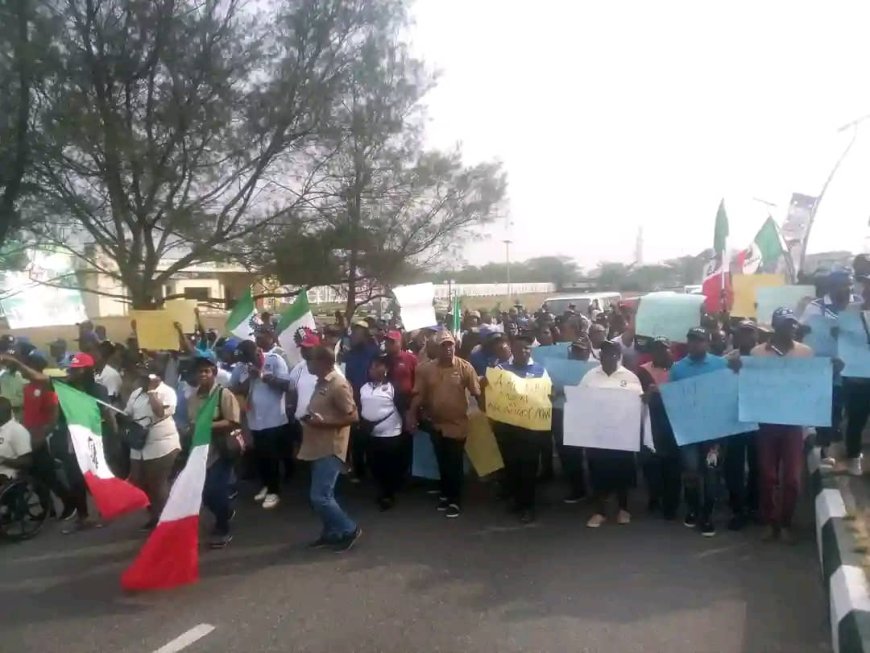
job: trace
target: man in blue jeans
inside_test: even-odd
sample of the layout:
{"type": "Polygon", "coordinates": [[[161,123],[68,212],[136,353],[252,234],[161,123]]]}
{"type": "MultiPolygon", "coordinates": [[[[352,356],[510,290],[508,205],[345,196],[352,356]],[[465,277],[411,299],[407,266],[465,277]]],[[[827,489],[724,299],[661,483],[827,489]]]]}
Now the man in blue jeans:
{"type": "Polygon", "coordinates": [[[298,459],[311,461],[310,502],[323,523],[321,535],[311,544],[312,548],[331,547],[337,551],[346,551],[353,547],[362,532],[358,525],[347,515],[337,502],[334,493],[336,481],[344,466],[347,454],[351,425],[358,421],[358,412],[352,389],[347,380],[335,371],[335,358],[332,350],[319,346],[312,349],[307,363],[309,372],[318,378],[306,413],[300,420],[302,427],[302,442],[298,455],[298,459]]]}
{"type": "MultiPolygon", "coordinates": [[[[680,447],[680,457],[682,462],[684,491],[687,504],[687,511],[684,522],[687,527],[700,528],[701,534],[706,537],[713,537],[716,532],[712,519],[717,483],[719,447],[717,442],[709,441],[680,447]]],[[[687,355],[671,367],[669,379],[672,382],[727,368],[727,362],[724,358],[709,353],[710,337],[705,329],[697,327],[687,331],[687,355]]]]}

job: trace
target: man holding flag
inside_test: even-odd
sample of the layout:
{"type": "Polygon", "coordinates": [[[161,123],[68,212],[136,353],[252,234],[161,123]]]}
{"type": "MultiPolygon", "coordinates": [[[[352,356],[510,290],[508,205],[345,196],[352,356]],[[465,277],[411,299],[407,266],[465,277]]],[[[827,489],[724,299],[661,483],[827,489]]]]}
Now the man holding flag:
{"type": "Polygon", "coordinates": [[[729,310],[731,303],[731,288],[730,277],[725,262],[725,254],[727,238],[729,234],[729,225],[723,198],[717,211],[714,233],[714,244],[713,248],[714,256],[707,265],[702,284],[702,291],[706,298],[705,308],[708,313],[715,314],[729,310]]]}

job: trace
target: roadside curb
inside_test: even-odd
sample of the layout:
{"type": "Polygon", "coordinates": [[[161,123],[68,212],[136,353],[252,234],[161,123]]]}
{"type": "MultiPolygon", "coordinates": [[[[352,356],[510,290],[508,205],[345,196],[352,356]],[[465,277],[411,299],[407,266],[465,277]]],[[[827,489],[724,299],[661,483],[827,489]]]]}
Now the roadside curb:
{"type": "Polygon", "coordinates": [[[810,483],[814,498],[816,538],[822,575],[829,599],[829,616],[834,653],[870,653],[870,592],[862,564],[862,555],[856,551],[858,544],[849,526],[849,519],[842,493],[835,479],[820,466],[820,448],[814,447],[806,454],[810,483]]]}

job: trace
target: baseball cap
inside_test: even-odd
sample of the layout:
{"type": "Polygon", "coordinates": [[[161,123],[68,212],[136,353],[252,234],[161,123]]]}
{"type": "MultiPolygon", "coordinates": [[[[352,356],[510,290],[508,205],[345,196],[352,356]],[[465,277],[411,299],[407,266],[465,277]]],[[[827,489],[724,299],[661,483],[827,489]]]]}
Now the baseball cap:
{"type": "Polygon", "coordinates": [[[797,317],[792,309],[785,307],[780,307],[773,312],[771,323],[774,328],[786,322],[798,322],[797,317]]]}
{"type": "Polygon", "coordinates": [[[480,311],[474,310],[473,310],[468,313],[470,317],[478,318],[482,317],[480,311]]]}
{"type": "Polygon", "coordinates": [[[79,352],[73,355],[69,365],[69,369],[81,369],[94,367],[95,363],[93,357],[86,353],[79,352]]]}
{"type": "Polygon", "coordinates": [[[708,332],[704,329],[700,327],[694,327],[689,329],[687,333],[687,341],[696,340],[702,340],[706,341],[709,340],[709,336],[708,332]]]}
{"type": "Polygon", "coordinates": [[[403,336],[401,332],[397,330],[388,330],[384,336],[387,339],[399,342],[403,341],[403,336]]]}
{"type": "Polygon", "coordinates": [[[206,351],[198,350],[194,358],[194,362],[197,366],[203,363],[207,363],[213,366],[217,366],[217,357],[213,351],[206,351]]]}
{"type": "Polygon", "coordinates": [[[754,321],[750,320],[741,320],[737,325],[737,330],[750,330],[754,331],[757,330],[758,326],[754,321]]]}
{"type": "Polygon", "coordinates": [[[300,341],[299,346],[302,347],[316,347],[321,345],[321,340],[319,336],[315,333],[311,331],[307,331],[300,341]]]}
{"type": "Polygon", "coordinates": [[[601,343],[600,349],[602,352],[607,351],[612,351],[621,354],[622,348],[620,344],[613,341],[606,340],[601,343]]]}
{"type": "Polygon", "coordinates": [[[671,345],[671,341],[667,337],[661,336],[653,338],[650,344],[651,347],[662,347],[666,349],[669,349],[671,345]]]}
{"type": "Polygon", "coordinates": [[[451,343],[455,344],[455,340],[453,336],[449,331],[445,330],[441,330],[436,334],[435,339],[435,344],[441,345],[447,343],[451,343]]]}
{"type": "Polygon", "coordinates": [[[352,327],[359,327],[364,329],[368,329],[370,326],[368,322],[366,320],[362,319],[357,319],[352,322],[352,327]]]}
{"type": "Polygon", "coordinates": [[[852,270],[846,266],[836,265],[831,268],[827,276],[828,283],[852,283],[854,279],[853,280],[852,270]]]}

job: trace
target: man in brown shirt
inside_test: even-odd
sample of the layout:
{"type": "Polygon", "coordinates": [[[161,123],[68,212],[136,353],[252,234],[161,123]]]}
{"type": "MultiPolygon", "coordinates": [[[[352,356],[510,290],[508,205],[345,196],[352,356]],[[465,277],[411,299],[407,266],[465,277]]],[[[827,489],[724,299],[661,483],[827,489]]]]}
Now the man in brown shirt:
{"type": "Polygon", "coordinates": [[[418,429],[418,419],[421,412],[426,423],[424,429],[429,431],[439,466],[441,493],[438,509],[445,512],[448,518],[457,518],[461,511],[461,496],[463,477],[463,454],[468,425],[468,393],[480,402],[481,392],[478,376],[470,363],[455,356],[455,340],[449,332],[445,330],[437,334],[435,342],[438,346],[438,359],[417,368],[412,402],[406,418],[406,427],[411,434],[418,429]]]}
{"type": "Polygon", "coordinates": [[[317,347],[312,350],[307,363],[309,372],[318,377],[306,414],[301,419],[303,435],[298,459],[311,461],[311,475],[310,500],[313,508],[323,522],[322,535],[311,545],[314,549],[330,546],[339,551],[348,550],[355,544],[362,532],[358,525],[347,515],[337,502],[334,495],[335,484],[346,459],[351,425],[358,421],[358,413],[351,386],[344,377],[334,372],[335,360],[333,351],[324,347],[317,347]]]}

